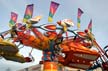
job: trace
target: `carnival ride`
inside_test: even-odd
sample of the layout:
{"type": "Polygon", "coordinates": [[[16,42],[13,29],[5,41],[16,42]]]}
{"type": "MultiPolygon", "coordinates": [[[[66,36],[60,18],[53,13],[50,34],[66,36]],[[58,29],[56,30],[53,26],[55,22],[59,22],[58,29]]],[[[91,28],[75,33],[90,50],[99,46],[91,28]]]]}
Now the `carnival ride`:
{"type": "MultiPolygon", "coordinates": [[[[39,62],[44,64],[44,71],[58,71],[57,65],[61,64],[61,65],[75,68],[87,70],[93,69],[93,67],[95,67],[99,65],[98,59],[102,56],[104,60],[104,62],[100,63],[104,65],[100,67],[102,67],[106,69],[106,70],[108,69],[107,64],[108,66],[107,60],[108,56],[106,52],[107,50],[105,51],[101,49],[101,48],[96,41],[96,40],[91,30],[91,21],[90,23],[85,31],[83,31],[75,30],[78,32],[76,32],[67,28],[72,27],[75,25],[71,19],[66,19],[58,21],[57,20],[57,25],[51,24],[47,24],[36,26],[40,20],[41,20],[42,16],[37,16],[33,18],[32,19],[33,9],[33,4],[29,4],[31,5],[27,5],[23,21],[24,24],[17,22],[17,16],[18,16],[15,12],[11,12],[11,19],[9,23],[10,23],[9,25],[11,29],[7,31],[3,32],[0,33],[1,36],[0,41],[0,56],[3,57],[8,60],[20,62],[21,63],[30,62],[34,60],[33,57],[25,57],[19,54],[19,48],[17,48],[21,45],[28,46],[42,51],[43,53],[42,60],[43,61],[39,62]],[[94,50],[92,50],[90,49],[94,46],[97,48],[98,52],[94,50]],[[43,30],[46,33],[41,33],[38,29],[38,28],[43,30]],[[6,34],[10,34],[10,36],[9,38],[5,38],[6,34]],[[73,36],[68,36],[67,32],[71,32],[71,35],[73,36]],[[66,33],[66,37],[63,36],[64,33],[66,33]],[[56,30],[61,30],[58,32],[56,32],[56,30]],[[32,32],[33,34],[30,33],[32,32]],[[96,62],[98,63],[95,63],[96,62]]],[[[51,22],[54,20],[52,18],[56,11],[59,5],[58,3],[52,1],[51,3],[49,16],[48,21],[51,22]]],[[[78,10],[78,29],[80,28],[79,23],[80,25],[80,19],[81,15],[83,12],[79,7],[78,10]]],[[[30,53],[29,55],[31,55],[30,53]]],[[[103,61],[102,59],[101,61],[103,61]]]]}

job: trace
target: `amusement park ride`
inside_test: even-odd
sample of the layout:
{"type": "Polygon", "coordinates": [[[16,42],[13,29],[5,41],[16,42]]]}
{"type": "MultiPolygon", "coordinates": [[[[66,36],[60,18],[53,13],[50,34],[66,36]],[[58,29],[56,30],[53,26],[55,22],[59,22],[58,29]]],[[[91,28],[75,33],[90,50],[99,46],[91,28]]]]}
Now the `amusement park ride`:
{"type": "MultiPolygon", "coordinates": [[[[17,14],[13,12],[11,12],[11,20],[9,21],[9,25],[11,29],[7,31],[3,32],[0,33],[0,56],[8,60],[19,62],[21,63],[30,62],[34,60],[31,54],[32,50],[31,51],[29,54],[31,56],[25,57],[23,55],[19,54],[19,46],[22,45],[31,47],[42,51],[43,52],[42,61],[40,61],[44,66],[43,71],[58,71],[58,65],[68,66],[69,67],[87,70],[91,70],[96,68],[100,66],[103,70],[108,70],[108,66],[107,59],[108,57],[107,52],[108,50],[104,51],[106,50],[101,49],[101,48],[96,41],[96,40],[91,30],[92,26],[92,20],[85,31],[75,30],[77,31],[70,30],[69,27],[73,27],[74,25],[72,20],[70,19],[66,19],[58,21],[57,20],[57,25],[53,24],[46,24],[38,26],[35,25],[41,20],[42,16],[37,16],[33,18],[32,19],[33,9],[33,4],[29,4],[31,5],[27,5],[24,17],[22,24],[17,22],[17,14]],[[98,51],[92,50],[91,49],[92,47],[96,47],[98,51]],[[38,29],[41,29],[46,32],[45,33],[41,33],[38,29]],[[6,35],[10,34],[10,37],[8,38],[7,39],[6,35]],[[73,36],[68,36],[68,32],[71,32],[71,34],[69,34],[73,36]],[[66,37],[63,36],[63,34],[66,34],[66,37]],[[57,30],[60,30],[58,33],[57,30]],[[101,60],[101,63],[98,62],[101,60]],[[32,31],[32,35],[31,33],[32,31]]],[[[59,5],[58,3],[51,1],[50,10],[48,21],[50,22],[54,21],[52,19],[59,5]]],[[[81,15],[83,12],[79,7],[78,10],[78,30],[80,26],[80,19],[81,15]]],[[[107,49],[107,46],[104,48],[107,49]]]]}

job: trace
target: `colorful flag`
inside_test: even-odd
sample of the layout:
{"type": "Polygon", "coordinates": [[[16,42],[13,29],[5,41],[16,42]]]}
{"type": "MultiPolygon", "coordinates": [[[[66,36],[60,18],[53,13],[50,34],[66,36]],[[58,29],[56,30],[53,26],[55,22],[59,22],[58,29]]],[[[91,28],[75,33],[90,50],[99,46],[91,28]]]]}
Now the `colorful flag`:
{"type": "Polygon", "coordinates": [[[24,23],[26,23],[28,19],[32,18],[33,12],[33,6],[35,5],[31,4],[29,5],[27,5],[25,13],[23,20],[24,23]]]}
{"type": "Polygon", "coordinates": [[[51,1],[50,8],[49,17],[48,18],[48,22],[52,22],[54,20],[52,19],[59,5],[60,4],[52,1],[51,1]]]}
{"type": "Polygon", "coordinates": [[[88,26],[88,28],[92,33],[92,20],[90,20],[90,22],[88,26]]]}
{"type": "Polygon", "coordinates": [[[78,11],[77,22],[77,27],[79,30],[80,26],[80,21],[81,23],[80,18],[83,13],[83,11],[79,8],[78,7],[78,11]]]}
{"type": "Polygon", "coordinates": [[[11,27],[14,26],[17,20],[18,14],[14,13],[16,12],[11,12],[11,18],[9,22],[9,26],[11,27]]]}

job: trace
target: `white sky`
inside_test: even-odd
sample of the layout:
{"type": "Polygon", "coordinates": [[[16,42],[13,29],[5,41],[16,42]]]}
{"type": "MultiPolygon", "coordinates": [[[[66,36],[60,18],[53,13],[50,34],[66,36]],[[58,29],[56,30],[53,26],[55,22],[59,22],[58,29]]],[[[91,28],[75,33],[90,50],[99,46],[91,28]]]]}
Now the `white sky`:
{"type": "MultiPolygon", "coordinates": [[[[81,18],[81,30],[84,30],[87,26],[91,18],[93,21],[93,32],[95,36],[98,43],[103,47],[108,44],[108,19],[108,0],[52,0],[54,1],[60,3],[60,5],[55,15],[54,16],[54,22],[52,23],[56,23],[59,20],[66,19],[64,18],[69,18],[73,20],[75,24],[75,28],[76,28],[77,18],[77,9],[80,8],[84,11],[84,13],[81,18]]],[[[35,6],[34,7],[34,12],[33,16],[39,15],[43,15],[43,19],[41,20],[39,24],[44,24],[48,23],[47,19],[48,19],[49,10],[50,2],[51,0],[0,0],[0,32],[2,32],[9,29],[8,24],[8,23],[10,19],[10,15],[11,11],[15,12],[19,14],[18,16],[18,20],[21,20],[23,18],[25,10],[27,4],[32,4],[32,2],[35,6]]],[[[0,61],[0,71],[4,71],[9,67],[14,71],[22,68],[36,64],[37,64],[41,57],[41,51],[37,50],[34,50],[33,53],[32,53],[35,58],[36,61],[33,63],[25,63],[23,64],[15,62],[9,61],[2,59],[0,61]]],[[[20,52],[24,55],[27,56],[27,54],[30,50],[32,48],[28,47],[24,47],[20,52]]]]}

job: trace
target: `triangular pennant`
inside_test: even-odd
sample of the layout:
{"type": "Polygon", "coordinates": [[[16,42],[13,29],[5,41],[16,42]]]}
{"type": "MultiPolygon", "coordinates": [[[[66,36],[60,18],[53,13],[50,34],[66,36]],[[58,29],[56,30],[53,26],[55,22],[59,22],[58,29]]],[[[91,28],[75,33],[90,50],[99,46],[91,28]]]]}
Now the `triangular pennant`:
{"type": "Polygon", "coordinates": [[[88,31],[89,29],[92,33],[92,20],[90,20],[90,22],[88,26],[88,31]]]}
{"type": "Polygon", "coordinates": [[[26,10],[24,15],[23,22],[26,23],[28,19],[32,18],[33,12],[33,8],[34,4],[29,4],[31,5],[27,5],[26,10]]]}
{"type": "Polygon", "coordinates": [[[14,26],[17,20],[18,14],[14,13],[16,12],[11,12],[11,18],[9,22],[9,26],[11,27],[14,26]]]}
{"type": "Polygon", "coordinates": [[[79,8],[78,9],[77,21],[77,27],[79,30],[80,26],[80,21],[81,23],[80,18],[83,13],[83,11],[79,8]]]}
{"type": "Polygon", "coordinates": [[[52,1],[51,1],[50,8],[49,17],[48,18],[48,22],[52,22],[54,20],[52,19],[59,5],[60,4],[52,1]]]}

